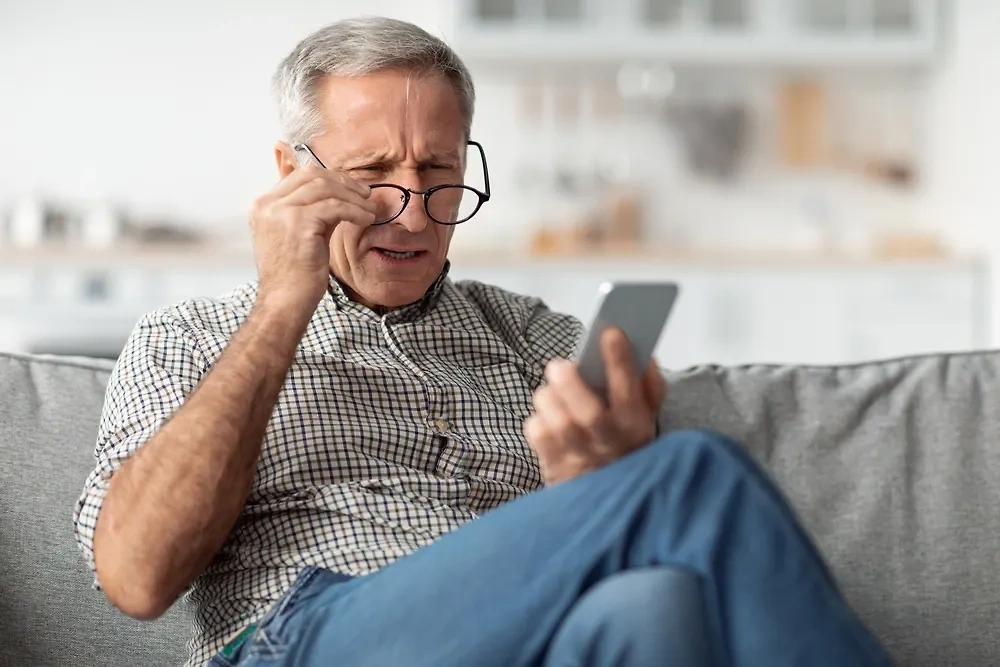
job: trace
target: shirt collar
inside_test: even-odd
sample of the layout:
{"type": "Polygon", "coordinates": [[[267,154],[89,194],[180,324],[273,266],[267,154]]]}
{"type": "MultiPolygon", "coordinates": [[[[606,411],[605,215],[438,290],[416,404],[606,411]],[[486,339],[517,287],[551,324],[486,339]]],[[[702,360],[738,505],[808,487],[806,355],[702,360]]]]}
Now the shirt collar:
{"type": "MultiPolygon", "coordinates": [[[[418,319],[424,315],[435,305],[446,282],[450,269],[450,260],[446,260],[440,273],[432,284],[418,301],[394,310],[378,314],[399,321],[413,320],[418,319]]],[[[332,300],[336,310],[364,308],[349,297],[343,283],[331,272],[328,288],[328,293],[332,300]]]]}

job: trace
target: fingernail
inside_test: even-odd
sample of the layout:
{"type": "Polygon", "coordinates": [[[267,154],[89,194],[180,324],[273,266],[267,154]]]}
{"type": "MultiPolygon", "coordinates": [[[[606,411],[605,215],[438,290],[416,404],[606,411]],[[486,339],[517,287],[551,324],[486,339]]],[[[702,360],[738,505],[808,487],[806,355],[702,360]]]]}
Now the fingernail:
{"type": "Polygon", "coordinates": [[[623,340],[627,340],[627,339],[622,331],[616,327],[610,327],[602,334],[602,342],[607,346],[611,346],[614,350],[620,347],[623,340]]]}
{"type": "Polygon", "coordinates": [[[546,374],[551,374],[560,372],[560,370],[565,364],[569,363],[568,360],[559,358],[550,360],[546,366],[546,374]]]}
{"type": "Polygon", "coordinates": [[[554,366],[557,371],[562,371],[570,368],[574,365],[572,361],[562,358],[560,358],[553,361],[554,366]]]}

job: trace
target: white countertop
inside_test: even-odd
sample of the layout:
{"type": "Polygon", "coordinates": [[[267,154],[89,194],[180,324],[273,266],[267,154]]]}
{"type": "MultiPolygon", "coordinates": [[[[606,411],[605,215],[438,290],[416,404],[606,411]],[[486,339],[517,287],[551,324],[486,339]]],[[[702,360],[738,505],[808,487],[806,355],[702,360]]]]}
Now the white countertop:
{"type": "MultiPolygon", "coordinates": [[[[804,269],[889,268],[915,265],[960,268],[976,268],[985,266],[985,258],[974,255],[891,256],[777,252],[718,252],[699,250],[673,250],[665,248],[608,247],[604,248],[584,248],[540,254],[510,249],[464,249],[452,251],[450,258],[455,265],[489,268],[512,268],[543,263],[550,265],[595,264],[642,264],[673,265],[694,267],[804,269]]],[[[249,246],[214,244],[195,245],[124,245],[103,249],[94,249],[53,245],[22,249],[9,247],[0,248],[0,267],[28,267],[45,268],[73,266],[90,268],[171,267],[190,265],[241,268],[254,265],[253,251],[249,246]]]]}

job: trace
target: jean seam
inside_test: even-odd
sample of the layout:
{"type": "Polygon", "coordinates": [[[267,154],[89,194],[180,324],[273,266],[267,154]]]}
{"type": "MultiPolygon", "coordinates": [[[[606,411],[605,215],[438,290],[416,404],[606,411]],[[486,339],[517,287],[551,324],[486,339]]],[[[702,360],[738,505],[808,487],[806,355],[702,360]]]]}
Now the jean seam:
{"type": "Polygon", "coordinates": [[[283,614],[286,609],[295,602],[308,587],[311,581],[322,571],[318,568],[313,567],[300,575],[289,593],[280,604],[273,618],[283,614]]]}
{"type": "Polygon", "coordinates": [[[280,656],[286,648],[285,644],[276,641],[267,633],[266,629],[260,629],[257,634],[254,641],[249,648],[248,652],[248,656],[259,658],[275,658],[280,656]]]}
{"type": "Polygon", "coordinates": [[[270,626],[290,608],[299,598],[313,580],[320,572],[319,568],[312,567],[300,574],[287,594],[267,616],[257,628],[248,649],[248,654],[255,657],[277,657],[286,647],[285,643],[277,640],[269,631],[270,626]]]}
{"type": "Polygon", "coordinates": [[[220,654],[215,654],[210,660],[207,667],[235,667],[235,663],[227,658],[220,654]]]}

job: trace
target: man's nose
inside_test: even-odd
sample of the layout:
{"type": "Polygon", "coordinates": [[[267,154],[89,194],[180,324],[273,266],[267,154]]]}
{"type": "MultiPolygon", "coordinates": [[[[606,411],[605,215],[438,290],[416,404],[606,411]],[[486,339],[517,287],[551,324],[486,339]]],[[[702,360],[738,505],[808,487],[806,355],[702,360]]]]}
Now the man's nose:
{"type": "Polygon", "coordinates": [[[393,222],[401,224],[411,233],[418,233],[432,223],[426,212],[423,195],[418,193],[425,192],[419,179],[415,175],[407,178],[402,178],[398,181],[399,185],[410,190],[410,196],[409,201],[404,210],[393,222]]]}

